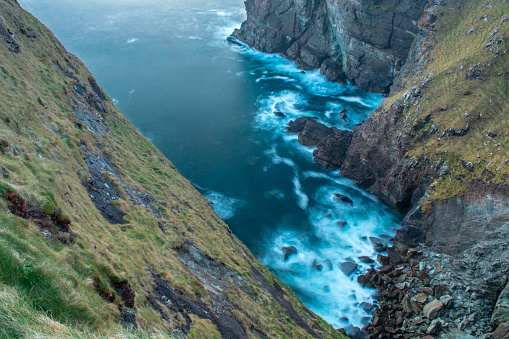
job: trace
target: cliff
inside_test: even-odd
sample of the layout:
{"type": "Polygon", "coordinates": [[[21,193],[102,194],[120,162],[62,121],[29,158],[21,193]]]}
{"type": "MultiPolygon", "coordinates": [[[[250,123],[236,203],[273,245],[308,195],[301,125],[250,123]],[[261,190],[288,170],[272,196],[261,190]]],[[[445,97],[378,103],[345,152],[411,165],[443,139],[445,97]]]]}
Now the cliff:
{"type": "Polygon", "coordinates": [[[115,107],[80,60],[68,52],[49,30],[21,8],[15,0],[0,0],[0,338],[34,337],[83,338],[112,337],[133,338],[154,336],[204,338],[343,337],[339,333],[307,309],[290,290],[262,266],[211,209],[208,203],[161,153],[158,149],[139,133],[115,107]]]}
{"type": "Polygon", "coordinates": [[[263,52],[279,53],[296,62],[298,66],[305,70],[318,69],[332,81],[344,82],[347,80],[359,88],[373,92],[388,93],[394,79],[399,73],[408,56],[408,52],[418,32],[417,22],[422,16],[427,0],[386,0],[374,2],[365,0],[360,1],[318,0],[292,1],[280,0],[251,0],[246,2],[247,18],[240,29],[231,34],[236,38],[263,52]]]}
{"type": "MultiPolygon", "coordinates": [[[[352,131],[337,131],[323,139],[315,141],[315,161],[352,179],[391,206],[407,213],[395,240],[404,256],[408,247],[417,246],[427,251],[420,260],[428,261],[434,265],[409,268],[407,285],[396,284],[383,299],[397,308],[403,306],[397,296],[402,290],[410,296],[444,282],[450,286],[456,312],[450,312],[444,307],[438,314],[445,333],[465,338],[470,334],[479,337],[495,330],[495,338],[507,337],[507,278],[509,274],[509,257],[506,245],[509,233],[509,159],[508,137],[509,85],[507,38],[509,34],[509,4],[505,1],[439,1],[419,2],[383,1],[300,2],[283,11],[279,1],[247,1],[248,19],[234,36],[262,50],[280,53],[295,60],[303,68],[319,68],[327,75],[326,56],[334,59],[350,82],[362,88],[373,91],[390,91],[390,96],[366,120],[352,131]],[[357,63],[357,74],[347,64],[367,49],[372,50],[370,62],[357,63]],[[304,53],[295,58],[290,52],[294,43],[304,46],[304,53]],[[316,28],[326,43],[321,45],[314,44],[316,28]],[[423,270],[424,286],[416,283],[414,275],[423,270]],[[397,44],[384,45],[378,42],[394,41],[387,36],[400,36],[397,44]],[[365,18],[376,10],[380,14],[371,22],[365,18]],[[384,68],[378,61],[379,53],[386,53],[384,68]],[[317,63],[309,63],[308,51],[317,58],[317,63]],[[274,41],[270,40],[270,32],[279,32],[274,41]],[[383,18],[402,18],[390,22],[383,18]],[[289,31],[285,28],[290,26],[300,27],[289,31]],[[389,67],[396,60],[399,67],[389,67]],[[376,73],[371,83],[366,79],[376,73]]],[[[383,317],[374,318],[378,333],[399,334],[404,332],[392,332],[396,323],[401,327],[406,316],[418,318],[414,335],[425,335],[428,329],[438,335],[441,327],[429,328],[430,323],[420,307],[412,311],[400,312],[401,320],[392,313],[384,313],[392,327],[382,322],[383,317]]],[[[431,300],[435,297],[428,294],[423,300],[431,300]]],[[[389,288],[380,284],[379,291],[389,288]]]]}

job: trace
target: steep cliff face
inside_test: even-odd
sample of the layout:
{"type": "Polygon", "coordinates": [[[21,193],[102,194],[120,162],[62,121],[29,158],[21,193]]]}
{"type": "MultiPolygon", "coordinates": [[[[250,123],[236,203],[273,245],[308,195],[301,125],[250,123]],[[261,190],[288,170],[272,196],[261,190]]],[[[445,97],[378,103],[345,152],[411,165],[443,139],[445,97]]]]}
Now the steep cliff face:
{"type": "Polygon", "coordinates": [[[275,0],[247,0],[246,7],[248,17],[241,28],[233,33],[234,37],[264,52],[279,53],[296,62],[298,66],[306,70],[319,69],[332,81],[344,82],[347,80],[359,88],[374,92],[388,93],[391,85],[407,58],[409,50],[418,32],[417,22],[423,14],[427,0],[386,0],[374,2],[365,0],[360,1],[320,0],[291,1],[275,0]]]}
{"type": "Polygon", "coordinates": [[[82,63],[67,51],[45,27],[12,0],[0,0],[0,309],[0,338],[38,337],[81,338],[112,337],[130,338],[149,337],[233,338],[314,337],[343,337],[339,333],[307,309],[290,290],[262,266],[211,209],[208,203],[175,168],[154,145],[141,135],[117,109],[82,63]]]}
{"type": "MultiPolygon", "coordinates": [[[[362,88],[376,90],[368,78],[372,76],[376,84],[392,85],[390,95],[363,125],[355,127],[352,134],[339,130],[313,142],[317,148],[313,153],[317,162],[354,180],[389,205],[408,213],[395,239],[401,247],[424,245],[449,262],[446,274],[439,262],[433,271],[444,273],[451,288],[451,295],[457,300],[456,311],[447,314],[458,329],[444,329],[463,338],[469,334],[479,336],[497,328],[494,338],[507,337],[507,281],[509,262],[507,244],[509,219],[509,149],[505,146],[508,141],[509,83],[507,41],[509,37],[509,2],[501,0],[488,3],[480,0],[464,1],[398,2],[331,1],[315,5],[327,12],[314,11],[327,17],[330,25],[323,33],[328,43],[326,49],[352,82],[362,88]],[[366,50],[371,50],[369,63],[359,63],[356,55],[365,55],[366,50]],[[376,10],[381,20],[369,18],[376,10]],[[385,26],[388,19],[395,21],[385,26]]],[[[255,27],[270,31],[272,26],[253,13],[236,36],[249,43],[249,27],[255,27]]],[[[425,335],[427,330],[438,330],[418,325],[416,334],[425,335]]],[[[445,281],[423,279],[428,287],[445,281]]],[[[302,40],[289,34],[286,45],[302,40]]],[[[316,57],[315,48],[298,43],[316,57]]],[[[287,51],[273,50],[293,58],[287,51]]],[[[437,314],[445,317],[447,310],[443,309],[437,314]]],[[[393,331],[381,328],[379,333],[393,331]]],[[[314,139],[312,135],[306,135],[306,140],[314,139]]],[[[431,252],[429,258],[440,256],[431,252]]],[[[397,288],[388,293],[399,293],[397,288]]],[[[265,6],[275,3],[264,1],[265,6]]],[[[307,15],[305,22],[313,19],[307,15]]],[[[297,63],[302,62],[297,53],[297,63]]]]}

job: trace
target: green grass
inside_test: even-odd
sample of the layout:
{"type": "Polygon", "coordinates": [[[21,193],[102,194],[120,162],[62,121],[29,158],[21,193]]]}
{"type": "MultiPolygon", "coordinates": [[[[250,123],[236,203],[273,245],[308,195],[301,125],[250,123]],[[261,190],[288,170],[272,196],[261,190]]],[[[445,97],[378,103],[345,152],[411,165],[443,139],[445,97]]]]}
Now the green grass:
{"type": "MultiPolygon", "coordinates": [[[[55,37],[34,18],[11,2],[0,1],[0,18],[3,24],[15,31],[17,22],[22,22],[33,29],[38,37],[34,40],[16,33],[22,52],[14,55],[0,42],[0,134],[9,146],[0,149],[0,165],[4,165],[10,172],[9,178],[0,178],[0,193],[12,189],[32,205],[40,206],[50,215],[63,210],[62,217],[70,217],[74,243],[67,245],[47,240],[35,223],[16,217],[10,213],[6,202],[0,198],[0,326],[0,337],[69,338],[138,338],[168,336],[174,325],[164,322],[147,301],[147,294],[154,284],[146,267],[152,267],[171,285],[194,299],[199,296],[211,307],[211,300],[204,286],[184,269],[175,248],[189,241],[206,255],[242,277],[247,283],[247,291],[234,287],[226,293],[231,302],[242,310],[235,317],[249,329],[253,320],[270,337],[308,336],[300,327],[287,319],[285,312],[266,291],[262,290],[251,275],[250,265],[254,265],[271,283],[276,278],[256,261],[244,245],[231,235],[227,225],[215,215],[208,203],[161,153],[157,148],[138,132],[107,97],[104,103],[106,112],[102,116],[113,133],[100,136],[91,133],[78,119],[71,106],[73,81],[60,73],[56,65],[73,64],[77,80],[88,92],[92,93],[88,80],[91,74],[77,58],[68,54],[55,37]],[[84,186],[89,176],[80,146],[83,142],[88,150],[98,155],[103,151],[121,175],[124,182],[134,188],[154,196],[165,219],[158,220],[149,209],[132,204],[116,178],[111,173],[103,173],[123,196],[115,205],[126,214],[126,225],[111,225],[98,212],[84,186]],[[136,314],[140,333],[128,334],[119,324],[119,315],[122,304],[117,295],[113,302],[105,301],[94,287],[94,277],[97,289],[115,294],[112,282],[127,279],[136,293],[136,314]],[[159,228],[158,223],[164,224],[164,234],[159,228]]],[[[332,327],[309,313],[291,290],[284,287],[293,306],[323,337],[341,337],[332,327]]],[[[217,331],[211,322],[193,317],[191,337],[217,337],[217,331]]]]}
{"type": "MultiPolygon", "coordinates": [[[[475,180],[480,180],[503,184],[509,177],[509,166],[505,165],[505,160],[509,158],[509,117],[509,55],[502,52],[509,48],[509,44],[495,45],[496,50],[502,53],[496,56],[486,48],[490,35],[497,29],[497,39],[509,37],[509,22],[501,23],[509,14],[509,4],[502,1],[491,1],[492,6],[487,6],[485,1],[473,0],[470,1],[448,1],[446,6],[439,6],[435,10],[439,17],[436,27],[436,44],[432,50],[424,71],[405,80],[407,89],[418,86],[426,79],[432,79],[423,90],[423,96],[415,103],[410,103],[405,111],[405,116],[399,123],[398,128],[407,133],[415,133],[412,129],[413,124],[431,113],[432,119],[415,137],[409,154],[416,159],[423,156],[433,163],[437,163],[441,159],[445,161],[448,167],[448,174],[433,183],[429,198],[436,202],[466,193],[473,194],[468,189],[469,184],[475,180]],[[468,124],[469,130],[466,136],[440,136],[450,128],[458,130],[464,128],[468,124]],[[465,77],[468,71],[477,64],[476,69],[482,72],[484,80],[472,80],[465,77]],[[419,138],[425,131],[430,129],[433,124],[438,130],[438,134],[430,137],[419,138]],[[474,172],[470,172],[462,165],[462,161],[471,162],[474,167],[474,172]],[[488,131],[496,133],[497,137],[491,139],[486,136],[488,131]],[[487,178],[486,171],[491,172],[495,178],[487,178]],[[489,20],[484,20],[485,14],[489,20]]],[[[388,108],[394,100],[402,103],[405,90],[386,100],[384,104],[388,108]]]]}

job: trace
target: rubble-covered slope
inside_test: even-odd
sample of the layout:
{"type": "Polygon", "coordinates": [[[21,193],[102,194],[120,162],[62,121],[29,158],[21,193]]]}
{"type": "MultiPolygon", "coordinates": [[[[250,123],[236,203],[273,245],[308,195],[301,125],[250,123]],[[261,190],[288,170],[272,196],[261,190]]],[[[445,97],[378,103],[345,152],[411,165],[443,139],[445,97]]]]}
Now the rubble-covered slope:
{"type": "Polygon", "coordinates": [[[206,201],[157,149],[132,126],[100,88],[85,66],[65,49],[51,33],[33,17],[21,9],[15,0],[0,0],[0,324],[0,337],[16,338],[21,337],[145,337],[149,336],[209,338],[342,337],[333,328],[308,310],[289,289],[263,267],[215,214],[206,201]]]}

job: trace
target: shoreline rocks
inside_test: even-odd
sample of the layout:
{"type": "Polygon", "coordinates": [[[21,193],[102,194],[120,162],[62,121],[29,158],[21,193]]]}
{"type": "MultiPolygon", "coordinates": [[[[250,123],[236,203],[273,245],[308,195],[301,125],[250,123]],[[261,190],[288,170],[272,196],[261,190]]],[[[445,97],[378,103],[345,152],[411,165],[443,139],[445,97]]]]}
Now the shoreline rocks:
{"type": "MultiPolygon", "coordinates": [[[[363,328],[367,338],[422,338],[427,335],[436,338],[505,338],[489,333],[498,330],[502,333],[507,323],[492,321],[491,314],[496,301],[487,294],[486,286],[482,285],[491,279],[489,274],[478,276],[474,274],[473,281],[465,277],[464,267],[458,264],[458,260],[445,254],[433,252],[424,246],[420,250],[416,248],[403,248],[389,247],[387,253],[392,253],[391,257],[379,254],[378,261],[382,266],[368,270],[365,274],[358,276],[357,280],[362,286],[375,289],[378,302],[373,312],[371,322],[363,328]]],[[[501,293],[497,305],[507,305],[506,294],[501,293]]]]}

